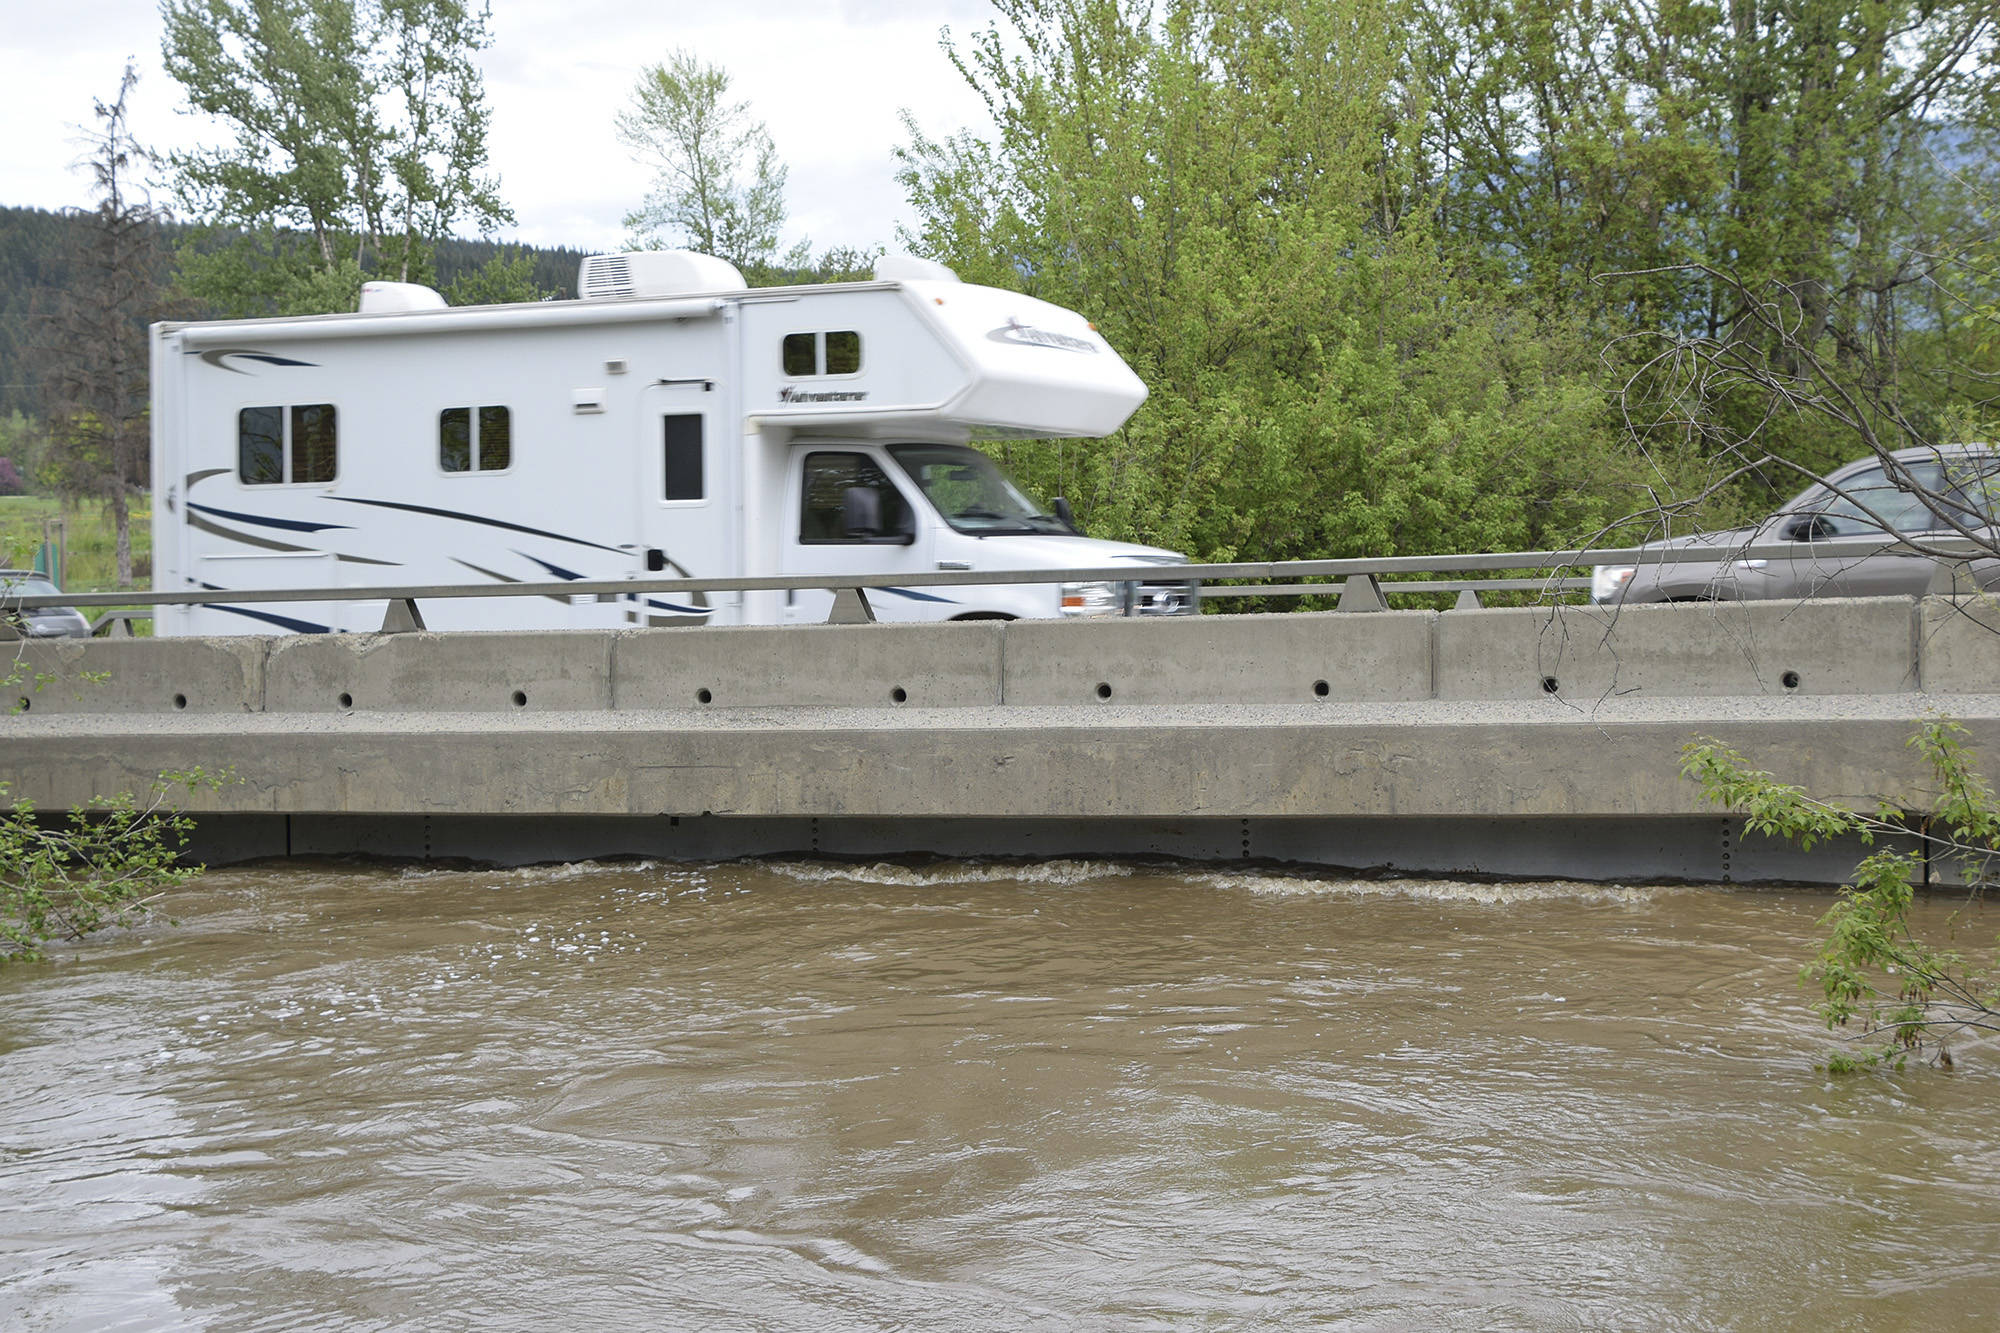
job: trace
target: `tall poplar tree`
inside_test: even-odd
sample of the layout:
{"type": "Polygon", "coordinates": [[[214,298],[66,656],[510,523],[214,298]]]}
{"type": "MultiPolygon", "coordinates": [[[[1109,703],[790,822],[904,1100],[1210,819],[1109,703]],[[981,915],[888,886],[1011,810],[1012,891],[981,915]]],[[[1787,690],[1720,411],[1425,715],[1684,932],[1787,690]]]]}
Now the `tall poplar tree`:
{"type": "Polygon", "coordinates": [[[182,86],[190,110],[215,118],[234,135],[228,145],[175,153],[168,160],[180,204],[213,231],[181,251],[183,283],[195,298],[230,315],[351,309],[360,283],[370,277],[429,282],[434,244],[462,225],[486,234],[513,219],[486,167],[488,113],[476,54],[490,44],[487,5],[473,0],[163,0],[165,68],[182,86]]]}
{"type": "Polygon", "coordinates": [[[730,75],[681,49],[642,70],[628,106],[615,118],[618,139],[655,177],[644,203],[624,219],[634,244],[644,249],[677,243],[745,267],[769,264],[775,255],[785,215],[786,170],[763,123],[752,116],[747,102],[729,100],[730,75]]]}

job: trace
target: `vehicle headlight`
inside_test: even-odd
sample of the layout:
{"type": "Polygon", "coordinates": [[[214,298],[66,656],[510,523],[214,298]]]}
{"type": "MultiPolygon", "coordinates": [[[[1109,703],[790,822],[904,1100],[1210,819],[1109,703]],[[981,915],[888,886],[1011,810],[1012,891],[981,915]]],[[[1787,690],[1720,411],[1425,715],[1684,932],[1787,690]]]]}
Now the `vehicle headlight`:
{"type": "Polygon", "coordinates": [[[1601,602],[1612,600],[1620,594],[1636,572],[1636,566],[1595,566],[1592,577],[1592,597],[1594,601],[1601,602]]]}
{"type": "Polygon", "coordinates": [[[1121,584],[1107,581],[1059,583],[1059,609],[1063,616],[1103,616],[1120,614],[1122,610],[1121,584]]]}

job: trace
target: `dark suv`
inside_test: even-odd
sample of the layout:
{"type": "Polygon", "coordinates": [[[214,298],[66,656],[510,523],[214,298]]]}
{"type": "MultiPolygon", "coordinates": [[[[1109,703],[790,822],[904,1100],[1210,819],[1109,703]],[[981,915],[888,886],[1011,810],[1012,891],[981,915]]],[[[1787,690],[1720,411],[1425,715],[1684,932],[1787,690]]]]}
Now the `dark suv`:
{"type": "MultiPolygon", "coordinates": [[[[1673,552],[1657,563],[1597,566],[1593,576],[1592,599],[1600,603],[1732,599],[1792,599],[1833,596],[1923,595],[1931,586],[1941,561],[1910,553],[1827,549],[1827,540],[1902,535],[1957,538],[1961,528],[1992,541],[1996,513],[2000,511],[2000,454],[1985,446],[1905,449],[1891,456],[1908,477],[1896,479],[1880,458],[1871,457],[1845,465],[1756,525],[1649,544],[1644,549],[1673,552]],[[1796,554],[1745,558],[1745,547],[1775,545],[1796,554]]],[[[1971,561],[1971,576],[1981,589],[2000,587],[2000,559],[1982,558],[1971,561]]]]}

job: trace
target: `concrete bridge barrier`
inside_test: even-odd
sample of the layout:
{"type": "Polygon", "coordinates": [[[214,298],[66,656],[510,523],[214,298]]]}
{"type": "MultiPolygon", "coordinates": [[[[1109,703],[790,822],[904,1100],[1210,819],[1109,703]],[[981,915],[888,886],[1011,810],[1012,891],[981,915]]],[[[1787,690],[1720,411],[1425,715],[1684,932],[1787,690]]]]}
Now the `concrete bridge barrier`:
{"type": "Polygon", "coordinates": [[[1963,719],[1990,752],[2000,748],[2000,615],[1980,602],[1908,598],[1788,604],[1304,614],[1063,622],[20,643],[14,695],[29,705],[0,719],[0,775],[45,809],[144,784],[163,768],[231,768],[242,781],[197,798],[207,854],[219,858],[330,850],[520,861],[618,853],[705,856],[761,852],[1023,854],[1150,851],[1457,873],[1828,880],[1853,863],[1849,848],[1805,859],[1742,835],[1740,822],[1706,808],[1678,771],[1680,746],[1695,733],[1714,734],[1781,776],[1838,799],[1923,801],[1924,775],[1903,743],[1913,719],[1938,709],[1963,719]]]}

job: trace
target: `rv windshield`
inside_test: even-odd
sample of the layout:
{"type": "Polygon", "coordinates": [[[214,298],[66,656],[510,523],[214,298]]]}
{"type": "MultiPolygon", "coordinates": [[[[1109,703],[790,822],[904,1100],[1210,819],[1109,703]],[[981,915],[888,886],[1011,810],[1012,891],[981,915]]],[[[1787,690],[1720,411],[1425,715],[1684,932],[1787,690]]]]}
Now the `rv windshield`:
{"type": "Polygon", "coordinates": [[[974,535],[1046,533],[1068,535],[1072,529],[1027,495],[985,455],[970,447],[938,444],[891,445],[889,452],[918,485],[943,517],[955,530],[974,535]]]}

